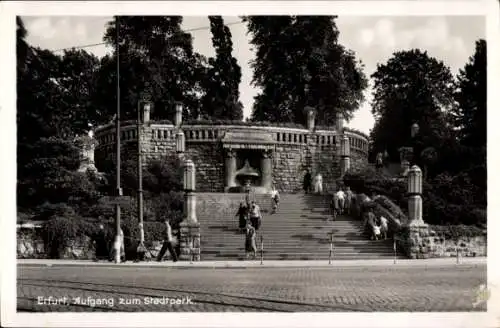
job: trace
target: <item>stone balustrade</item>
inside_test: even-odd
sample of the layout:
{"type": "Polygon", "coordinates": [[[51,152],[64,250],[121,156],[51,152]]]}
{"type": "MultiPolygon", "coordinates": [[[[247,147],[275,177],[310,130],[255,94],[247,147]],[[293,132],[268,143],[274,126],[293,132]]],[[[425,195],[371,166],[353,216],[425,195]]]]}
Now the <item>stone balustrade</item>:
{"type": "MultiPolygon", "coordinates": [[[[141,126],[141,144],[144,165],[151,160],[164,158],[169,155],[185,156],[192,159],[199,168],[197,176],[204,191],[221,191],[230,185],[223,185],[227,174],[225,155],[226,149],[253,149],[258,152],[269,151],[271,155],[261,168],[266,172],[272,170],[272,177],[261,182],[269,186],[274,184],[283,192],[294,192],[301,189],[302,177],[306,168],[314,172],[322,172],[325,182],[333,186],[341,173],[340,140],[345,137],[349,138],[350,158],[350,167],[358,168],[366,165],[368,152],[368,138],[364,134],[344,128],[341,133],[333,128],[318,127],[314,130],[297,127],[272,126],[228,123],[204,124],[182,124],[178,127],[168,122],[155,122],[151,121],[141,126]],[[181,131],[184,135],[183,150],[181,155],[177,151],[176,135],[181,131]],[[247,143],[249,136],[254,140],[247,143]]],[[[116,133],[113,123],[96,129],[95,136],[99,142],[96,148],[96,163],[97,169],[107,159],[115,160],[115,139],[116,133]]],[[[121,123],[122,152],[123,160],[137,155],[137,126],[135,121],[126,121],[121,123]]]]}
{"type": "MultiPolygon", "coordinates": [[[[322,146],[335,146],[337,141],[337,132],[328,130],[318,130],[314,132],[305,129],[273,127],[218,125],[185,125],[181,127],[186,137],[186,142],[192,143],[207,142],[216,142],[223,136],[226,131],[243,130],[249,130],[264,131],[273,134],[276,144],[293,145],[299,145],[314,144],[322,146]]],[[[174,140],[176,128],[170,124],[151,124],[147,128],[151,133],[151,140],[174,140]]],[[[351,150],[368,154],[368,140],[363,134],[350,131],[345,131],[345,135],[348,136],[351,150]]],[[[99,143],[99,147],[103,147],[114,144],[116,134],[113,126],[107,126],[96,129],[96,137],[99,143]]],[[[137,141],[137,128],[135,123],[124,124],[121,128],[121,137],[123,142],[132,141],[137,141]]]]}

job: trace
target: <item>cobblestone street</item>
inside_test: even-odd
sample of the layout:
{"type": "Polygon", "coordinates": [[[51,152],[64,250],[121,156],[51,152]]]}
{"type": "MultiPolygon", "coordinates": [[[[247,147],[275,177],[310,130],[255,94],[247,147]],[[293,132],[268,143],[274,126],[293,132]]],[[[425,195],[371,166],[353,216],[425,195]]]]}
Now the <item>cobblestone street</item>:
{"type": "Polygon", "coordinates": [[[486,311],[485,303],[474,308],[478,286],[486,282],[486,265],[464,265],[460,266],[412,267],[342,267],[320,268],[266,268],[226,269],[193,268],[95,267],[72,267],[18,266],[18,311],[34,311],[38,312],[57,311],[193,311],[197,312],[246,311],[277,311],[286,312],[315,311],[486,311]]]}

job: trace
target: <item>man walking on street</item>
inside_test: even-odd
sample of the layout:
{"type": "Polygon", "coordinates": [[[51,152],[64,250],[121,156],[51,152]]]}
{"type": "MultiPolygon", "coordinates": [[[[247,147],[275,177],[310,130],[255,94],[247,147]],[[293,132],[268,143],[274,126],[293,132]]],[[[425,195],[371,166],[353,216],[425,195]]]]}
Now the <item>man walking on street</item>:
{"type": "Polygon", "coordinates": [[[159,262],[161,262],[167,250],[167,248],[172,257],[173,261],[173,262],[177,262],[177,255],[173,246],[173,242],[174,242],[172,234],[172,230],[168,219],[166,220],[165,221],[165,238],[163,246],[158,255],[157,260],[159,262]]]}

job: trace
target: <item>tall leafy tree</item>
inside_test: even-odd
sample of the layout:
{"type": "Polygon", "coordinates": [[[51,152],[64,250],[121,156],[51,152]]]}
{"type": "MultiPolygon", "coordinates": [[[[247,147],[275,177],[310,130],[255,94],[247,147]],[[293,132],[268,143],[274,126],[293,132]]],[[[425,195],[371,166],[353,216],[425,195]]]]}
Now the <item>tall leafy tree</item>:
{"type": "Polygon", "coordinates": [[[486,41],[482,39],[476,42],[475,52],[463,69],[460,70],[458,77],[458,91],[455,97],[458,104],[454,113],[455,125],[458,129],[461,141],[463,145],[480,148],[486,146],[486,134],[487,128],[486,111],[487,97],[486,99],[487,85],[487,76],[486,69],[487,65],[486,48],[486,41]]]}
{"type": "Polygon", "coordinates": [[[93,186],[84,174],[76,172],[80,162],[79,144],[74,141],[76,135],[85,133],[92,118],[92,106],[90,102],[94,83],[93,79],[98,63],[97,58],[83,51],[70,50],[59,56],[47,50],[30,47],[25,40],[27,34],[22,20],[18,17],[17,49],[18,53],[17,84],[18,99],[17,104],[17,152],[18,204],[31,209],[45,202],[56,203],[66,201],[80,201],[93,193],[93,186]]]}
{"type": "Polygon", "coordinates": [[[24,165],[18,167],[18,204],[22,207],[33,208],[48,203],[56,204],[59,203],[72,203],[77,206],[83,205],[84,203],[96,201],[98,194],[95,183],[93,183],[94,176],[83,173],[77,171],[80,165],[80,144],[73,139],[63,139],[56,137],[41,138],[30,147],[30,158],[25,161],[24,165]]]}
{"type": "Polygon", "coordinates": [[[372,112],[376,121],[371,134],[373,141],[373,150],[378,151],[387,150],[393,160],[399,160],[398,148],[406,146],[416,146],[416,156],[428,146],[436,146],[445,139],[449,137],[450,127],[447,123],[445,113],[453,106],[454,80],[448,67],[442,62],[417,49],[413,50],[397,52],[384,64],[378,66],[376,71],[372,76],[374,83],[374,99],[372,105],[372,112]],[[418,138],[413,141],[411,137],[411,127],[416,122],[420,128],[418,138]]]}
{"type": "Polygon", "coordinates": [[[28,58],[30,50],[30,48],[26,41],[27,31],[25,27],[24,23],[21,17],[17,16],[16,19],[16,46],[17,58],[18,74],[19,72],[18,78],[22,76],[25,72],[28,58]]]}
{"type": "Polygon", "coordinates": [[[90,123],[95,123],[97,115],[91,102],[94,91],[94,83],[98,66],[98,58],[82,50],[73,50],[65,52],[63,56],[58,56],[50,51],[37,48],[29,48],[28,60],[25,64],[26,74],[22,73],[22,65],[18,65],[18,94],[23,96],[18,98],[18,141],[30,143],[41,137],[57,136],[62,138],[66,138],[86,132],[90,123]]]}
{"type": "Polygon", "coordinates": [[[256,49],[256,59],[251,63],[254,70],[253,84],[261,88],[261,93],[256,97],[252,116],[253,120],[260,120],[302,123],[306,122],[304,108],[307,104],[317,109],[317,119],[324,124],[333,124],[336,119],[336,113],[341,112],[348,121],[363,100],[363,91],[367,86],[367,81],[362,69],[361,63],[356,60],[354,53],[338,43],[339,32],[336,25],[334,16],[252,16],[243,18],[248,24],[248,29],[252,37],[251,43],[256,49]]]}
{"type": "Polygon", "coordinates": [[[228,26],[224,25],[224,19],[220,16],[209,16],[213,47],[214,47],[216,56],[209,59],[209,67],[207,73],[205,85],[205,94],[202,101],[203,113],[207,117],[216,119],[243,120],[243,107],[239,99],[239,85],[241,81],[241,69],[237,62],[236,58],[232,56],[233,46],[231,31],[228,26]]]}
{"type": "MultiPolygon", "coordinates": [[[[198,116],[200,109],[200,95],[202,91],[201,82],[205,72],[205,61],[204,57],[194,52],[191,35],[181,30],[182,16],[127,16],[119,18],[120,83],[121,93],[122,115],[123,119],[135,119],[137,115],[137,105],[144,91],[151,93],[154,106],[152,117],[158,119],[172,119],[175,113],[174,104],[177,100],[183,102],[185,110],[184,114],[186,118],[198,116]]],[[[100,111],[109,113],[108,118],[114,113],[116,105],[116,53],[101,60],[101,72],[98,86],[102,94],[98,96],[100,111]]],[[[116,39],[116,20],[109,22],[104,38],[109,45],[114,47],[116,39]]]]}

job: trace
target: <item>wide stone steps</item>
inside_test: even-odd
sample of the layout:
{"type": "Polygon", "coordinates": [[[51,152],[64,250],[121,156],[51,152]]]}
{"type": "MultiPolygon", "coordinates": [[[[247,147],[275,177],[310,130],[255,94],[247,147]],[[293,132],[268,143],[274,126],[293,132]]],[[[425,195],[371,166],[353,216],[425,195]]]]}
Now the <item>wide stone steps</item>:
{"type": "MultiPolygon", "coordinates": [[[[392,240],[371,241],[363,233],[363,222],[341,215],[332,221],[329,206],[329,200],[323,196],[303,195],[281,195],[280,207],[277,213],[270,213],[272,203],[268,196],[257,195],[255,198],[263,213],[262,225],[257,234],[258,257],[260,260],[260,241],[263,236],[264,260],[328,260],[330,255],[330,240],[329,233],[333,232],[333,260],[390,258],[394,257],[392,244],[392,240]]],[[[224,208],[209,215],[197,215],[201,225],[201,260],[245,260],[245,235],[239,232],[238,225],[238,219],[235,215],[240,202],[244,200],[244,195],[239,194],[201,195],[204,208],[210,207],[217,208],[218,204],[223,204],[218,208],[224,208]]]]}
{"type": "MultiPolygon", "coordinates": [[[[326,263],[330,258],[328,254],[318,253],[279,253],[274,254],[264,254],[263,259],[264,261],[283,260],[324,260],[326,263]]],[[[358,254],[350,253],[342,254],[334,253],[331,258],[333,260],[345,260],[362,259],[366,260],[379,259],[391,259],[395,257],[391,254],[378,254],[374,253],[358,254]]],[[[245,260],[247,256],[243,253],[228,253],[206,254],[202,253],[201,260],[204,261],[231,260],[245,260]]],[[[255,260],[260,260],[260,253],[257,253],[255,260]]],[[[404,257],[398,255],[396,258],[399,259],[404,257]]]]}
{"type": "MultiPolygon", "coordinates": [[[[273,246],[264,244],[264,253],[267,254],[310,253],[322,253],[328,254],[330,248],[329,246],[321,247],[311,247],[291,246],[289,245],[285,247],[273,246]]],[[[350,247],[340,247],[334,244],[334,253],[347,254],[355,253],[357,254],[372,253],[376,251],[380,254],[384,254],[393,255],[393,249],[388,247],[366,247],[362,248],[350,247]]],[[[243,242],[240,247],[235,247],[231,249],[227,249],[221,250],[220,247],[207,247],[203,248],[203,254],[217,254],[226,252],[227,253],[244,252],[243,242]]],[[[257,248],[260,252],[260,245],[257,245],[257,248]]]]}

